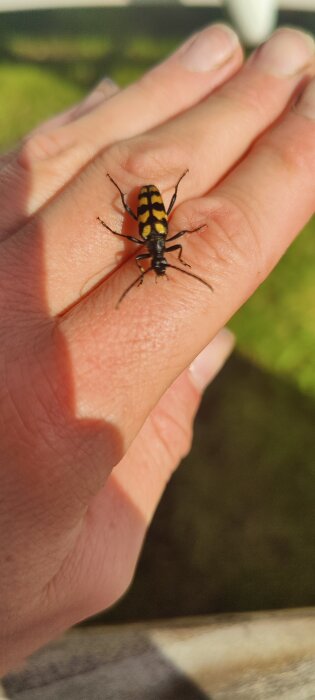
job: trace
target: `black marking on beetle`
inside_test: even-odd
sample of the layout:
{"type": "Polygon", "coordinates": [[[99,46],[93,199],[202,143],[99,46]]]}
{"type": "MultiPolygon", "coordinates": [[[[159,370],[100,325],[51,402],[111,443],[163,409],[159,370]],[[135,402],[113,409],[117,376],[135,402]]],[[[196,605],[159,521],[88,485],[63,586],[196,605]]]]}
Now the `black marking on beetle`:
{"type": "Polygon", "coordinates": [[[136,215],[126,202],[125,195],[117,184],[109,174],[106,174],[119,192],[124,209],[137,221],[138,225],[139,238],[117,232],[111,229],[101,218],[97,217],[98,221],[113,234],[127,239],[138,245],[145,246],[148,252],[137,255],[135,259],[140,272],[139,276],[128,286],[119,299],[115,308],[117,308],[129,291],[136,285],[140,286],[143,282],[143,278],[148,272],[154,271],[158,277],[165,275],[168,267],[179,271],[199,281],[213,291],[213,287],[207,282],[193,273],[168,263],[164,253],[179,251],[178,259],[185,267],[191,267],[182,258],[182,245],[178,244],[168,247],[167,244],[189,233],[193,233],[202,229],[206,224],[191,230],[183,230],[168,238],[168,218],[176,201],[179,184],[188,171],[187,169],[181,176],[176,184],[174,192],[167,210],[165,208],[161,194],[155,185],[145,185],[141,187],[138,197],[137,215],[136,215]],[[143,259],[151,259],[151,266],[145,270],[140,263],[143,259]]]}

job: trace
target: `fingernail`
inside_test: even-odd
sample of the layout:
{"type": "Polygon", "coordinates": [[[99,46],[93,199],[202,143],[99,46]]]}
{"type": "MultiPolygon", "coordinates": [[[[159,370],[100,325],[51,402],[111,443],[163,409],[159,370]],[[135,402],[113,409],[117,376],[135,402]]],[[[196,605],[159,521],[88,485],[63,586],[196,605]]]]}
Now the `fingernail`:
{"type": "Polygon", "coordinates": [[[235,336],[229,329],[223,328],[192,362],[189,368],[191,379],[198,391],[203,391],[206,387],[214,378],[220,370],[233,350],[235,343],[235,336]]]}
{"type": "Polygon", "coordinates": [[[237,35],[231,28],[226,25],[217,24],[207,28],[196,35],[189,40],[177,51],[175,55],[184,67],[193,72],[206,72],[219,67],[227,62],[233,55],[239,45],[239,41],[237,35]]]}
{"type": "Polygon", "coordinates": [[[294,108],[294,111],[301,114],[306,117],[313,120],[315,119],[315,78],[307,85],[302,94],[299,98],[294,108]]]}
{"type": "Polygon", "coordinates": [[[314,40],[311,35],[298,30],[286,28],[281,28],[274,33],[269,40],[256,50],[251,59],[263,70],[268,73],[278,77],[288,77],[293,76],[303,70],[310,62],[314,56],[315,46],[314,40]]]}
{"type": "Polygon", "coordinates": [[[117,93],[119,89],[116,83],[109,78],[105,78],[100,81],[94,88],[82,101],[73,112],[73,118],[78,118],[89,112],[101,103],[113,95],[117,93]]]}

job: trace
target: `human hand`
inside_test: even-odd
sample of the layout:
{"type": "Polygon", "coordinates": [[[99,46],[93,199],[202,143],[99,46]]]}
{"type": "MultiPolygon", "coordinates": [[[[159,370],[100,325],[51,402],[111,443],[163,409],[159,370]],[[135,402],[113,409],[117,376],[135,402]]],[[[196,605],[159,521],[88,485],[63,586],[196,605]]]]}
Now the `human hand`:
{"type": "MultiPolygon", "coordinates": [[[[292,30],[281,30],[241,68],[241,51],[235,39],[227,52],[215,57],[215,46],[230,45],[221,28],[207,29],[194,42],[135,83],[77,119],[42,128],[2,162],[0,195],[1,277],[0,326],[2,330],[1,395],[2,493],[0,515],[2,573],[0,594],[2,672],[65,628],[115,602],[130,583],[145,532],[167,480],[189,446],[193,418],[203,385],[210,380],[231,345],[226,336],[220,336],[216,346],[207,346],[227,320],[263,280],[314,210],[315,80],[293,108],[287,108],[306,77],[314,73],[314,49],[309,39],[292,30]],[[185,256],[194,271],[213,285],[214,294],[193,279],[174,272],[169,282],[155,286],[152,274],[115,309],[116,300],[136,275],[132,246],[107,232],[95,221],[98,214],[116,231],[121,227],[121,201],[105,174],[109,171],[126,193],[150,181],[158,185],[167,201],[179,176],[189,166],[190,173],[181,184],[170,233],[207,223],[207,228],[185,240],[185,256]],[[82,299],[82,287],[102,268],[107,280],[82,299]],[[217,68],[206,63],[214,57],[217,68]]],[[[133,223],[127,218],[128,233],[135,234],[133,223]]]]}

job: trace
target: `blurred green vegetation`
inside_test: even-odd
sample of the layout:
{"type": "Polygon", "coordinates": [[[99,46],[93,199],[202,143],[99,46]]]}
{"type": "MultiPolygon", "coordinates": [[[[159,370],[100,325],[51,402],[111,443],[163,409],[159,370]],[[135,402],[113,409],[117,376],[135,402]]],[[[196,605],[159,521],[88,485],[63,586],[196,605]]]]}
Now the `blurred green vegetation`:
{"type": "Polygon", "coordinates": [[[276,269],[234,318],[230,325],[237,335],[238,345],[243,355],[257,365],[288,381],[299,388],[303,393],[315,397],[315,277],[314,273],[315,253],[315,218],[313,218],[281,260],[276,269]]]}
{"type": "MultiPolygon", "coordinates": [[[[208,392],[197,420],[195,441],[191,454],[170,484],[150,531],[135,585],[125,600],[110,615],[115,619],[194,613],[315,603],[314,578],[315,553],[314,538],[315,512],[315,313],[315,222],[313,218],[268,279],[233,319],[231,325],[238,338],[238,352],[208,392]],[[181,587],[175,593],[173,579],[180,576],[181,587]]],[[[78,100],[102,77],[109,76],[123,86],[161,59],[186,36],[209,21],[220,17],[219,12],[175,7],[127,8],[34,12],[1,15],[0,32],[0,148],[7,148],[41,120],[78,100]]]]}
{"type": "Polygon", "coordinates": [[[104,617],[108,620],[116,621],[173,617],[227,612],[315,605],[314,571],[315,565],[314,529],[315,525],[314,452],[314,401],[287,383],[235,353],[207,391],[197,416],[192,450],[172,479],[162,499],[151,526],[133,585],[123,600],[104,617]]]}

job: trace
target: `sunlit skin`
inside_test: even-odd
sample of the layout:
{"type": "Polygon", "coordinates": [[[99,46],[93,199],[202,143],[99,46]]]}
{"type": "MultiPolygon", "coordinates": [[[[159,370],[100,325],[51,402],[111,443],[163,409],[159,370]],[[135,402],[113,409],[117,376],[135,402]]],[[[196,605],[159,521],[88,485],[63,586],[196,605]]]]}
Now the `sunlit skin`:
{"type": "Polygon", "coordinates": [[[109,179],[119,191],[124,208],[127,212],[138,224],[138,237],[128,235],[112,230],[99,216],[98,219],[103,226],[113,234],[121,237],[141,246],[146,246],[148,252],[138,254],[135,258],[140,274],[125,290],[118,300],[116,309],[122,301],[135,285],[141,286],[145,275],[151,270],[155,272],[157,277],[165,276],[167,268],[171,268],[183,273],[199,281],[213,291],[212,286],[195,274],[171,264],[166,257],[166,253],[178,251],[178,259],[185,267],[192,267],[182,259],[182,244],[176,244],[169,247],[169,243],[187,234],[191,234],[200,231],[203,226],[188,230],[182,230],[169,237],[168,232],[168,220],[176,201],[179,184],[188,171],[187,169],[180,177],[175,186],[174,192],[166,212],[161,194],[155,185],[145,185],[141,187],[138,197],[137,215],[135,214],[127,203],[124,194],[117,183],[108,175],[109,179]],[[151,264],[149,268],[143,268],[139,261],[151,259],[151,264]]]}
{"type": "MultiPolygon", "coordinates": [[[[63,115],[39,129],[0,162],[0,268],[1,390],[0,625],[1,673],[13,667],[29,654],[73,624],[115,603],[131,582],[147,528],[170,475],[190,448],[194,417],[204,388],[220,368],[232,345],[217,333],[266,277],[314,211],[315,108],[314,81],[305,87],[314,72],[314,50],[301,33],[288,29],[276,34],[243,65],[241,48],[234,37],[229,56],[219,43],[231,41],[222,26],[213,26],[191,39],[185,47],[126,89],[111,95],[109,88],[91,109],[63,115]],[[165,203],[170,201],[179,176],[189,165],[189,176],[182,181],[170,225],[170,237],[182,230],[206,227],[185,239],[185,257],[214,292],[187,275],[171,270],[169,283],[156,285],[151,273],[140,288],[127,295],[117,312],[114,305],[135,278],[134,244],[106,231],[96,218],[99,214],[114,231],[125,233],[125,218],[119,194],[105,175],[108,171],[124,192],[133,193],[145,183],[157,183],[165,203]],[[102,267],[102,282],[82,298],[82,286],[102,267]]],[[[138,223],[128,220],[128,235],[136,236],[138,223]]]]}

